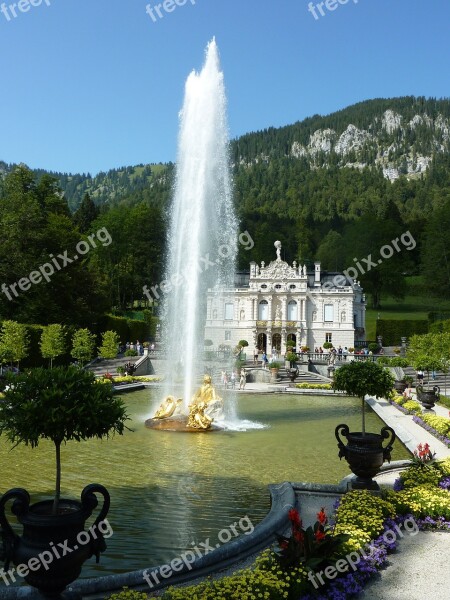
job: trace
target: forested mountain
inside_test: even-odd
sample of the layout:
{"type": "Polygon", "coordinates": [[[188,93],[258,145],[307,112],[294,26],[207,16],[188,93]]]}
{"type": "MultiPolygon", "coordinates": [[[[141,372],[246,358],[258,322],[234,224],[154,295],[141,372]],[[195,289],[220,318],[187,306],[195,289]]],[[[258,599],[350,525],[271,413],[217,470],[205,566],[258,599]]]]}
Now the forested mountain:
{"type": "MultiPolygon", "coordinates": [[[[247,268],[250,261],[270,260],[273,240],[281,239],[285,259],[310,264],[318,258],[327,270],[345,269],[407,232],[415,241],[377,268],[361,275],[361,282],[377,307],[383,294],[405,294],[404,275],[423,273],[433,293],[450,294],[448,275],[450,238],[450,100],[406,97],[366,101],[324,117],[317,115],[289,126],[247,134],[233,141],[230,150],[234,173],[235,201],[241,229],[249,232],[256,244],[249,252],[240,246],[239,268],[247,268]],[[440,272],[439,287],[431,265],[448,265],[440,272]],[[433,234],[437,226],[439,230],[438,238],[433,234]]],[[[52,173],[72,212],[74,225],[84,234],[93,218],[92,227],[107,226],[116,242],[109,249],[92,252],[91,265],[103,278],[104,289],[109,290],[111,306],[122,306],[142,296],[142,282],[154,284],[161,275],[168,204],[173,183],[174,164],[125,167],[94,176],[52,173]]],[[[0,162],[0,175],[14,171],[14,166],[0,162]]],[[[44,171],[33,171],[36,184],[47,175],[44,171]]],[[[0,176],[0,209],[3,191],[0,176]]]]}
{"type": "MultiPolygon", "coordinates": [[[[158,204],[159,192],[160,188],[165,189],[166,172],[172,168],[171,164],[145,165],[140,165],[124,167],[117,169],[112,169],[107,172],[101,172],[94,176],[90,174],[71,174],[34,169],[34,173],[39,178],[48,173],[57,180],[66,197],[70,209],[73,213],[79,207],[84,196],[87,192],[98,207],[107,204],[114,205],[124,197],[153,190],[152,201],[158,204]]],[[[0,175],[10,172],[15,166],[0,161],[0,175]]]]}
{"type": "Polygon", "coordinates": [[[369,166],[376,166],[381,168],[385,177],[393,181],[401,175],[415,176],[426,171],[435,154],[448,152],[450,136],[450,101],[410,97],[393,99],[379,99],[362,102],[325,117],[316,115],[298,123],[277,129],[273,128],[243,136],[234,142],[233,156],[235,164],[250,164],[288,157],[300,158],[305,157],[310,168],[331,166],[363,168],[369,166]]]}

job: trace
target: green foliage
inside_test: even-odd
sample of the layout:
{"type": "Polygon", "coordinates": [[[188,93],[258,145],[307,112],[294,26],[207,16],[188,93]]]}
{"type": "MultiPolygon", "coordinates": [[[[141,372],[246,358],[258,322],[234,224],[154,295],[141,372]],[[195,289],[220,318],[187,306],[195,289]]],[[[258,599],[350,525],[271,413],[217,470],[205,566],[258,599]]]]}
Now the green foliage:
{"type": "Polygon", "coordinates": [[[299,383],[295,385],[296,388],[301,389],[324,390],[331,390],[333,389],[331,384],[315,384],[303,383],[299,383]]]}
{"type": "Polygon", "coordinates": [[[81,441],[93,438],[106,438],[113,433],[123,434],[127,417],[125,406],[121,399],[113,396],[112,386],[97,386],[94,374],[72,366],[60,367],[50,370],[40,368],[18,376],[9,375],[8,381],[11,385],[4,395],[4,401],[0,403],[0,434],[4,434],[13,445],[23,444],[37,447],[41,439],[51,440],[55,444],[56,452],[57,472],[55,492],[55,507],[59,498],[60,488],[60,445],[70,440],[81,441]]]}
{"type": "Polygon", "coordinates": [[[351,551],[358,550],[366,543],[375,538],[382,532],[384,521],[388,518],[392,518],[395,514],[395,506],[390,499],[384,500],[372,495],[366,490],[354,490],[344,495],[336,512],[336,522],[335,533],[343,533],[347,534],[351,537],[344,546],[345,551],[351,551]]]}
{"type": "Polygon", "coordinates": [[[5,177],[0,194],[1,209],[0,214],[0,229],[2,236],[0,247],[0,279],[9,289],[10,300],[5,294],[0,294],[0,312],[3,317],[17,320],[21,322],[49,324],[49,322],[74,323],[80,326],[92,321],[106,308],[101,277],[92,267],[90,254],[77,260],[71,260],[76,253],[76,245],[80,240],[80,234],[73,223],[66,203],[53,177],[44,174],[38,183],[35,175],[23,165],[15,168],[5,177]],[[66,252],[72,263],[64,265],[64,261],[58,260],[59,268],[51,261],[66,252]],[[47,274],[47,278],[42,277],[41,266],[47,274]]]}
{"type": "Polygon", "coordinates": [[[127,324],[129,329],[129,341],[135,341],[140,340],[141,342],[148,339],[150,335],[150,328],[149,324],[143,321],[135,320],[127,320],[127,324]]]}
{"type": "Polygon", "coordinates": [[[447,371],[450,363],[450,333],[431,333],[424,335],[414,335],[408,343],[407,358],[415,369],[423,369],[427,371],[436,370],[447,371]]]}
{"type": "Polygon", "coordinates": [[[42,356],[50,359],[50,367],[52,368],[54,359],[64,354],[65,350],[65,328],[60,324],[51,324],[44,328],[42,332],[40,344],[40,348],[42,356]]]}
{"type": "Polygon", "coordinates": [[[445,406],[450,409],[450,397],[446,396],[441,394],[439,400],[439,404],[445,406]]]}
{"type": "Polygon", "coordinates": [[[100,357],[107,359],[116,359],[118,352],[118,347],[120,340],[118,334],[114,331],[107,331],[102,334],[102,345],[98,348],[100,357]]]}
{"type": "Polygon", "coordinates": [[[286,355],[286,359],[291,365],[295,363],[298,359],[298,357],[296,353],[292,352],[288,352],[286,355]]]}
{"type": "Polygon", "coordinates": [[[94,203],[88,193],[86,193],[78,209],[73,216],[74,222],[79,229],[81,233],[87,233],[90,229],[92,223],[99,215],[99,209],[94,203]]]}
{"type": "Polygon", "coordinates": [[[443,517],[450,520],[450,495],[448,491],[438,488],[432,488],[428,483],[425,485],[421,485],[403,490],[396,493],[389,491],[387,498],[394,506],[397,514],[406,514],[410,513],[419,518],[423,518],[427,516],[434,517],[443,517]]]}
{"type": "Polygon", "coordinates": [[[442,435],[447,436],[445,437],[450,437],[450,419],[442,416],[424,413],[421,418],[424,422],[432,427],[442,435]]]}
{"type": "Polygon", "coordinates": [[[274,361],[269,363],[269,368],[272,369],[279,369],[283,366],[281,362],[277,361],[274,361]]]}
{"type": "Polygon", "coordinates": [[[421,405],[417,402],[413,400],[409,400],[403,404],[403,408],[409,412],[410,414],[421,415],[422,412],[421,405]]]}
{"type": "Polygon", "coordinates": [[[325,342],[323,345],[323,349],[327,350],[333,348],[333,344],[330,342],[325,342]]]}
{"type": "Polygon", "coordinates": [[[2,322],[0,333],[0,363],[7,362],[19,364],[28,354],[28,350],[29,338],[26,326],[11,320],[7,320],[2,322]]]}
{"type": "Polygon", "coordinates": [[[406,358],[398,357],[391,357],[381,356],[377,359],[377,363],[384,366],[406,368],[409,366],[409,362],[406,358]]]}
{"type": "Polygon", "coordinates": [[[450,198],[443,205],[435,208],[425,228],[423,248],[422,263],[423,274],[428,285],[431,293],[447,298],[450,294],[450,198]]]}
{"type": "Polygon", "coordinates": [[[428,465],[423,462],[421,466],[415,465],[410,467],[401,473],[400,476],[404,489],[414,488],[421,485],[427,485],[433,487],[437,487],[442,477],[441,472],[436,468],[435,463],[428,465]]]}
{"type": "Polygon", "coordinates": [[[205,339],[207,340],[204,340],[204,345],[205,347],[209,347],[213,346],[213,341],[209,339],[205,339]]]}
{"type": "Polygon", "coordinates": [[[127,349],[124,354],[125,357],[134,357],[138,356],[138,354],[136,350],[132,349],[127,349]]]}
{"type": "Polygon", "coordinates": [[[382,337],[384,346],[401,345],[401,337],[407,337],[409,342],[409,338],[414,335],[424,334],[428,332],[429,324],[427,320],[401,320],[389,319],[391,320],[378,319],[376,323],[376,335],[382,337]]]}
{"type": "Polygon", "coordinates": [[[388,397],[394,383],[394,378],[386,369],[374,362],[370,361],[354,361],[340,367],[335,373],[334,382],[335,389],[343,391],[350,395],[362,398],[367,394],[377,397],[388,397]]]}
{"type": "Polygon", "coordinates": [[[146,593],[128,589],[125,586],[121,592],[115,593],[109,596],[107,600],[148,600],[148,596],[146,593]]]}
{"type": "Polygon", "coordinates": [[[238,342],[238,346],[239,346],[243,347],[241,348],[248,347],[248,341],[245,340],[241,340],[238,342]]]}
{"type": "Polygon", "coordinates": [[[334,388],[338,390],[343,391],[352,396],[357,396],[361,398],[362,412],[362,433],[365,434],[365,402],[364,398],[366,394],[377,397],[389,397],[394,383],[394,378],[386,369],[374,362],[370,361],[354,361],[344,365],[335,371],[334,378],[334,388]]]}
{"type": "Polygon", "coordinates": [[[72,348],[71,355],[76,359],[82,364],[83,364],[91,359],[93,355],[95,344],[95,335],[91,333],[88,329],[78,329],[74,334],[72,340],[72,348]]]}

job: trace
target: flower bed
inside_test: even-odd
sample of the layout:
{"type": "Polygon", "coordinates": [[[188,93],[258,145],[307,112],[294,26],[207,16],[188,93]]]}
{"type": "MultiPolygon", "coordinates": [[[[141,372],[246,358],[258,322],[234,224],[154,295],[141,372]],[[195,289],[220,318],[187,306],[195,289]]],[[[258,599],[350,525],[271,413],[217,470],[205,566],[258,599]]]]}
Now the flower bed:
{"type": "Polygon", "coordinates": [[[427,422],[424,418],[430,415],[423,415],[419,416],[415,415],[413,419],[414,422],[421,426],[427,431],[437,438],[439,440],[450,448],[450,437],[442,434],[429,424],[427,422]]]}
{"type": "MultiPolygon", "coordinates": [[[[369,579],[386,565],[388,554],[394,552],[398,541],[407,533],[414,535],[420,530],[450,530],[450,460],[433,461],[431,451],[422,446],[422,451],[416,453],[410,467],[401,473],[394,490],[383,491],[383,497],[374,496],[365,490],[350,491],[335,505],[335,522],[330,525],[323,509],[318,513],[316,525],[304,529],[299,513],[294,509],[288,512],[291,525],[291,537],[279,537],[276,547],[262,553],[251,568],[242,569],[229,576],[218,579],[209,578],[198,585],[175,588],[156,594],[164,600],[253,600],[257,599],[278,600],[344,600],[358,594],[369,579]]],[[[129,590],[113,595],[112,600],[144,600],[144,596],[135,596],[129,590]]]]}
{"type": "Polygon", "coordinates": [[[299,383],[295,385],[296,388],[301,389],[307,389],[328,390],[332,390],[333,388],[331,384],[315,384],[303,383],[299,383]]]}

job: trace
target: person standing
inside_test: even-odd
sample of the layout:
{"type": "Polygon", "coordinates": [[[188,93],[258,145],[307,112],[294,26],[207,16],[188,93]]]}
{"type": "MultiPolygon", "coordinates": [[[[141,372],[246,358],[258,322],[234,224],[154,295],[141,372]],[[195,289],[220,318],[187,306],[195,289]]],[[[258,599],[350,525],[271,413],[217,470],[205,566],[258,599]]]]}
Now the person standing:
{"type": "Polygon", "coordinates": [[[241,369],[239,385],[239,389],[245,390],[246,380],[246,374],[244,369],[241,369]]]}
{"type": "Polygon", "coordinates": [[[231,388],[234,389],[235,389],[236,379],[236,374],[234,370],[233,370],[230,377],[231,388]]]}
{"type": "Polygon", "coordinates": [[[419,369],[417,372],[417,377],[418,385],[423,385],[424,373],[422,369],[419,369]]]}
{"type": "Polygon", "coordinates": [[[257,365],[259,354],[259,349],[257,348],[255,348],[254,353],[254,362],[253,364],[257,365]]]}

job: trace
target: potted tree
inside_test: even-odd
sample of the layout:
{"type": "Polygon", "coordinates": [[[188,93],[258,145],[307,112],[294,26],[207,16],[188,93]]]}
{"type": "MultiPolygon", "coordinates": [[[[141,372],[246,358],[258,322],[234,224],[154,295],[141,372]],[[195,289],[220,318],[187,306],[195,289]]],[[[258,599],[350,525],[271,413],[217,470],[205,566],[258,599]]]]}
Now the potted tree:
{"type": "Polygon", "coordinates": [[[289,366],[288,370],[288,374],[291,380],[291,382],[294,382],[296,377],[297,377],[299,372],[297,367],[296,364],[298,358],[296,353],[295,353],[291,351],[286,354],[286,362],[287,362],[289,366]]]}
{"type": "Polygon", "coordinates": [[[348,363],[337,369],[334,375],[334,388],[350,395],[361,398],[362,412],[362,430],[358,432],[350,432],[348,425],[342,423],[336,427],[335,434],[339,449],[339,458],[345,457],[352,471],[357,476],[352,487],[366,489],[379,489],[373,478],[377,473],[385,460],[390,461],[392,446],[396,437],[393,429],[387,426],[383,427],[380,434],[366,433],[365,414],[365,395],[367,394],[377,397],[387,397],[392,390],[394,378],[387,370],[373,362],[366,361],[348,363]],[[390,439],[386,447],[382,446],[384,439],[390,439]],[[342,440],[340,434],[348,440],[346,446],[342,440]]]}
{"type": "Polygon", "coordinates": [[[43,594],[56,595],[79,576],[83,562],[94,554],[99,558],[99,553],[107,549],[100,529],[93,534],[94,526],[103,522],[109,509],[109,494],[105,488],[98,484],[87,485],[81,493],[81,501],[60,498],[61,480],[61,445],[71,440],[80,441],[92,438],[105,438],[114,433],[122,434],[128,417],[122,400],[113,396],[112,386],[108,384],[97,384],[93,373],[71,366],[47,370],[40,368],[10,379],[11,385],[0,401],[0,434],[4,434],[13,445],[24,444],[36,447],[43,438],[53,441],[55,447],[56,469],[54,499],[30,504],[30,497],[27,491],[19,488],[8,491],[0,499],[0,525],[3,531],[3,558],[7,570],[10,563],[31,567],[21,573],[27,583],[38,588],[43,594]],[[6,503],[13,500],[12,510],[23,527],[23,533],[20,538],[12,529],[5,514],[6,503]],[[84,531],[85,523],[98,503],[96,494],[101,494],[104,499],[102,508],[89,533],[84,531]],[[72,550],[58,557],[53,551],[63,544],[72,550]],[[56,556],[45,565],[39,558],[43,556],[56,556]]]}
{"type": "Polygon", "coordinates": [[[270,363],[270,365],[271,381],[276,381],[278,378],[279,369],[280,369],[282,365],[279,361],[274,361],[270,363]]]}

